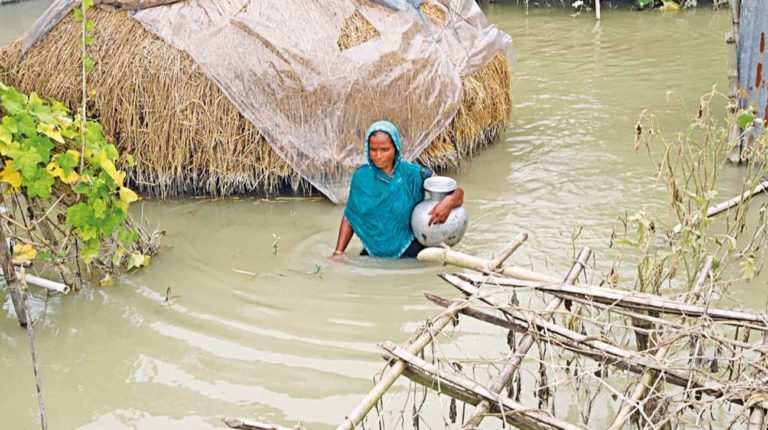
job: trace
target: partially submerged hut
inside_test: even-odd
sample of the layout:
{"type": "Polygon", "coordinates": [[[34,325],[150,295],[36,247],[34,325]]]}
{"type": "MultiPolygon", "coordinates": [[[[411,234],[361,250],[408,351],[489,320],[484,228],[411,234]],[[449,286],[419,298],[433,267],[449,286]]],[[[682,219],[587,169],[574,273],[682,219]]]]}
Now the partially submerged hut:
{"type": "MultiPolygon", "coordinates": [[[[384,117],[398,124],[404,137],[404,157],[436,169],[454,168],[480,148],[499,139],[511,110],[508,58],[511,51],[511,38],[488,23],[473,0],[432,0],[424,3],[402,0],[334,0],[311,2],[290,0],[265,4],[241,0],[210,2],[173,1],[169,4],[138,10],[125,10],[143,3],[126,0],[109,0],[112,6],[92,9],[88,16],[96,23],[89,55],[97,64],[89,76],[89,113],[100,120],[121,150],[133,155],[136,163],[128,179],[144,194],[164,197],[195,194],[274,193],[283,185],[307,189],[312,185],[336,202],[343,201],[351,171],[364,161],[361,141],[368,123],[384,117]]],[[[74,108],[81,100],[81,24],[72,17],[73,0],[57,0],[26,37],[0,49],[0,80],[23,90],[58,99],[74,108]]]]}

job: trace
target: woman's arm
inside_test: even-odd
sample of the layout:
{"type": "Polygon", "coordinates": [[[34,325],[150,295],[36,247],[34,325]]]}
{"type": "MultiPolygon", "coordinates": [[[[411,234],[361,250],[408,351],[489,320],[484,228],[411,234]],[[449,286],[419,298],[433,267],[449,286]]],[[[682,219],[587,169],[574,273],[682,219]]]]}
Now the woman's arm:
{"type": "Polygon", "coordinates": [[[459,187],[452,193],[443,198],[443,200],[435,206],[433,208],[428,214],[431,215],[428,225],[444,223],[448,218],[452,209],[460,206],[463,204],[464,192],[462,188],[459,187]]]}
{"type": "Polygon", "coordinates": [[[354,233],[354,232],[351,226],[348,222],[343,216],[340,224],[337,242],[335,249],[331,257],[339,257],[343,255],[354,233]]]}

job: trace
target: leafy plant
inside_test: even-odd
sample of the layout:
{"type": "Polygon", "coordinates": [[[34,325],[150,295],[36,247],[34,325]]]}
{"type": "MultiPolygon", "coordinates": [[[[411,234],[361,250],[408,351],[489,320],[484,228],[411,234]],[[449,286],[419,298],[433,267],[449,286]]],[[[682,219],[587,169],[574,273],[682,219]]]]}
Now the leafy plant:
{"type": "MultiPolygon", "coordinates": [[[[33,92],[28,96],[0,82],[0,157],[3,163],[0,181],[6,184],[6,194],[21,194],[30,206],[37,201],[50,202],[46,213],[54,212],[56,205],[63,204],[64,222],[80,238],[79,257],[86,263],[90,263],[101,251],[104,240],[114,237],[121,245],[115,252],[119,257],[140,237],[136,228],[127,227],[129,204],[139,199],[137,194],[124,185],[125,172],[116,168],[119,158],[118,150],[108,141],[100,124],[89,120],[83,121],[82,116],[74,117],[64,105],[54,99],[43,99],[33,92]],[[50,203],[54,195],[60,196],[56,202],[50,203]]],[[[126,262],[131,266],[141,266],[145,257],[130,255],[126,262]]],[[[62,251],[60,248],[41,251],[41,258],[62,251]]],[[[50,246],[52,238],[47,238],[50,246]]]]}

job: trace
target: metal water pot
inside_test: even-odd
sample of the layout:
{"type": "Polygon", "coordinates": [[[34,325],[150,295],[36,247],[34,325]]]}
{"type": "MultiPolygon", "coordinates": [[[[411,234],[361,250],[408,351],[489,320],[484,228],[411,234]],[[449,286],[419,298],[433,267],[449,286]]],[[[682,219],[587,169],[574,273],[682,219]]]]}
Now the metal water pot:
{"type": "Polygon", "coordinates": [[[463,206],[453,209],[445,223],[428,226],[430,216],[428,212],[446,196],[457,189],[457,182],[452,178],[440,176],[433,176],[425,180],[424,187],[429,194],[429,198],[424,200],[415,207],[411,216],[411,225],[415,237],[422,245],[430,247],[440,246],[443,242],[450,247],[458,243],[465,233],[468,223],[468,215],[463,206]]]}

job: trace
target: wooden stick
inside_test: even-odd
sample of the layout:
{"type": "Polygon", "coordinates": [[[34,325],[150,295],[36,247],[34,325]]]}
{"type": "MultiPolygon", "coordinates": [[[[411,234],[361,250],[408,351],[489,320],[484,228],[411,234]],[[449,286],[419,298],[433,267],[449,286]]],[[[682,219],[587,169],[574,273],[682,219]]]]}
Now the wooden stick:
{"type": "MultiPolygon", "coordinates": [[[[531,333],[527,333],[519,342],[512,356],[506,363],[499,375],[494,381],[490,389],[495,394],[499,394],[512,378],[518,370],[523,359],[533,345],[535,340],[531,333]]],[[[587,261],[591,253],[590,249],[585,247],[580,253],[575,263],[564,280],[564,284],[568,285],[572,285],[586,266],[587,261]]],[[[490,402],[486,400],[482,402],[478,405],[470,419],[464,424],[463,429],[474,429],[480,424],[490,409],[490,402]]],[[[556,310],[561,306],[563,299],[559,297],[555,297],[546,305],[546,312],[542,318],[547,320],[551,318],[552,312],[556,310]]]]}
{"type": "Polygon", "coordinates": [[[284,427],[277,426],[269,424],[261,423],[256,421],[243,419],[239,418],[229,417],[222,418],[222,422],[232,429],[245,430],[291,430],[291,429],[284,427]]]}
{"type": "MultiPolygon", "coordinates": [[[[753,407],[750,413],[748,425],[746,430],[760,430],[764,429],[764,422],[765,418],[766,410],[760,407],[753,407]]],[[[768,345],[768,331],[764,331],[763,334],[762,345],[768,345]]],[[[762,360],[765,361],[767,355],[764,351],[761,355],[762,360]]]]}
{"type": "Polygon", "coordinates": [[[596,20],[600,21],[601,19],[601,1],[599,0],[595,0],[596,16],[596,20]]]}
{"type": "Polygon", "coordinates": [[[489,402],[500,405],[506,416],[513,425],[523,428],[538,429],[550,429],[577,430],[581,428],[563,421],[562,421],[543,411],[526,407],[510,399],[493,392],[482,385],[450,369],[440,369],[390,342],[386,342],[378,345],[383,349],[411,367],[419,369],[428,374],[433,378],[451,383],[464,389],[489,402]]]}
{"type": "MultiPolygon", "coordinates": [[[[564,333],[570,332],[569,336],[556,338],[550,330],[538,327],[534,324],[532,328],[536,330],[538,337],[542,340],[570,351],[593,359],[598,362],[609,364],[621,369],[640,374],[652,369],[665,373],[666,381],[683,388],[697,389],[716,398],[724,397],[728,401],[738,404],[744,404],[743,398],[724,396],[726,388],[722,383],[711,378],[700,378],[691,372],[667,368],[662,364],[642,353],[630,352],[587,336],[563,328],[564,333]]],[[[504,319],[471,306],[460,309],[460,313],[503,328],[527,333],[528,329],[521,323],[504,319]]],[[[451,301],[429,294],[427,298],[442,307],[450,306],[451,301]]],[[[768,401],[759,401],[757,406],[768,407],[768,401]]]]}
{"type": "MultiPolygon", "coordinates": [[[[352,430],[364,419],[367,414],[395,381],[405,370],[408,366],[402,361],[396,361],[390,368],[386,370],[380,379],[370,392],[343,422],[336,430],[352,430]]],[[[443,328],[455,319],[459,311],[466,304],[457,302],[452,305],[436,318],[431,327],[431,330],[422,332],[411,341],[407,347],[407,351],[412,354],[417,354],[422,351],[443,328]]],[[[528,239],[526,233],[521,233],[512,241],[521,243],[528,239]]],[[[510,244],[505,249],[513,248],[513,251],[521,246],[510,244]]]]}
{"type": "Polygon", "coordinates": [[[728,310],[674,301],[663,297],[642,293],[608,289],[590,285],[586,286],[554,285],[550,283],[542,283],[528,282],[495,276],[488,277],[469,274],[458,275],[473,282],[505,286],[531,288],[541,291],[569,297],[575,296],[586,297],[594,301],[612,305],[637,309],[650,310],[692,317],[696,317],[706,315],[711,318],[720,320],[755,323],[750,327],[762,330],[768,330],[768,317],[764,314],[752,312],[728,310]]]}
{"type": "MultiPolygon", "coordinates": [[[[640,381],[636,384],[633,392],[630,398],[625,401],[619,412],[616,416],[609,430],[618,430],[622,428],[627,419],[631,416],[634,411],[639,410],[648,390],[658,375],[653,371],[647,371],[641,376],[640,381]]],[[[700,291],[711,271],[714,261],[713,257],[709,256],[706,260],[692,288],[689,300],[691,302],[696,301],[700,291]]],[[[659,348],[654,357],[657,361],[661,361],[665,359],[670,349],[670,345],[664,345],[659,348]]],[[[675,324],[683,324],[686,319],[685,315],[676,320],[675,324]]]]}

